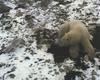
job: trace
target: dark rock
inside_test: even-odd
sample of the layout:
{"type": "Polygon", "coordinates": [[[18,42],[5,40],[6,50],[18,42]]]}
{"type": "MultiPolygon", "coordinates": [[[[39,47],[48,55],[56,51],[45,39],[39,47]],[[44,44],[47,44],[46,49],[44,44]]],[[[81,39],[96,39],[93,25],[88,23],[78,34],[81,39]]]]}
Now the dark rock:
{"type": "Polygon", "coordinates": [[[100,51],[98,52],[96,52],[96,57],[100,59],[100,51]]]}
{"type": "Polygon", "coordinates": [[[19,38],[14,38],[16,39],[12,40],[12,43],[3,50],[3,52],[8,53],[14,51],[16,47],[20,47],[18,46],[26,44],[25,43],[25,41],[23,39],[19,38]]]}
{"type": "Polygon", "coordinates": [[[27,41],[30,43],[33,43],[33,41],[31,40],[27,41]]]}
{"type": "Polygon", "coordinates": [[[0,63],[0,67],[2,67],[6,65],[4,63],[0,63]]]}
{"type": "Polygon", "coordinates": [[[55,74],[58,75],[59,75],[59,72],[56,71],[55,74]]]}
{"type": "Polygon", "coordinates": [[[32,75],[29,75],[29,78],[32,78],[32,75]]]}
{"type": "Polygon", "coordinates": [[[83,60],[83,58],[85,54],[82,46],[80,44],[80,49],[79,56],[76,56],[78,57],[74,59],[72,58],[71,57],[69,54],[69,47],[64,46],[62,47],[54,43],[54,44],[51,45],[50,48],[48,48],[47,52],[52,53],[54,56],[54,61],[57,63],[63,62],[65,58],[66,58],[70,57],[72,60],[76,61],[80,61],[81,57],[83,60]]]}
{"type": "Polygon", "coordinates": [[[27,25],[28,28],[33,28],[34,24],[33,21],[34,23],[33,18],[36,18],[34,16],[30,15],[26,15],[25,17],[25,21],[26,20],[28,24],[27,23],[28,27],[27,25]]]}
{"type": "Polygon", "coordinates": [[[36,60],[34,63],[38,63],[36,60]]]}
{"type": "Polygon", "coordinates": [[[47,76],[45,79],[48,80],[47,76]]]}
{"type": "Polygon", "coordinates": [[[34,0],[17,0],[19,1],[16,0],[17,5],[18,4],[25,5],[26,7],[27,4],[32,5],[34,0]]]}
{"type": "Polygon", "coordinates": [[[33,53],[36,54],[38,53],[33,53]]]}
{"type": "Polygon", "coordinates": [[[84,62],[80,60],[76,60],[78,61],[75,61],[75,67],[78,69],[87,70],[85,69],[89,68],[89,65],[84,63],[84,62]]]}
{"type": "Polygon", "coordinates": [[[87,13],[85,14],[87,15],[93,15],[93,13],[91,12],[87,13]]]}
{"type": "Polygon", "coordinates": [[[2,51],[6,48],[5,45],[5,44],[2,44],[0,52],[0,55],[5,52],[2,51]]]}
{"type": "Polygon", "coordinates": [[[53,30],[51,30],[43,28],[36,28],[35,31],[34,35],[36,35],[33,37],[36,37],[37,43],[37,47],[40,48],[41,48],[41,44],[45,44],[49,45],[53,43],[56,38],[57,34],[56,35],[57,31],[53,30]]]}
{"type": "Polygon", "coordinates": [[[41,68],[38,68],[38,70],[41,70],[41,68]]]}
{"type": "Polygon", "coordinates": [[[16,70],[16,69],[15,65],[11,70],[12,72],[16,70]]]}
{"type": "Polygon", "coordinates": [[[15,78],[15,74],[10,74],[10,76],[9,74],[10,78],[15,78]]]}
{"type": "Polygon", "coordinates": [[[38,80],[38,78],[33,79],[36,80],[38,80]]]}
{"type": "Polygon", "coordinates": [[[21,8],[25,9],[26,7],[26,5],[20,4],[18,4],[16,8],[15,6],[15,9],[21,8]]]}
{"type": "Polygon", "coordinates": [[[6,67],[10,67],[12,65],[10,64],[6,64],[6,67]]]}
{"type": "Polygon", "coordinates": [[[28,20],[36,17],[33,16],[31,15],[26,15],[25,18],[25,20],[28,20]]]}
{"type": "Polygon", "coordinates": [[[26,78],[26,80],[29,80],[29,78],[26,78]]]}
{"type": "Polygon", "coordinates": [[[30,54],[33,55],[36,53],[32,50],[30,50],[30,54]]]}
{"type": "Polygon", "coordinates": [[[30,60],[30,58],[29,57],[25,57],[25,60],[30,60]]]}
{"type": "Polygon", "coordinates": [[[98,66],[98,67],[100,71],[100,66],[98,66]]]}
{"type": "Polygon", "coordinates": [[[7,30],[11,29],[12,25],[11,23],[10,26],[5,27],[5,30],[7,30]]]}
{"type": "Polygon", "coordinates": [[[27,51],[29,50],[30,52],[31,48],[29,47],[24,50],[27,51]]]}
{"type": "Polygon", "coordinates": [[[98,24],[96,24],[95,32],[93,38],[93,44],[97,51],[99,51],[100,49],[100,43],[99,45],[100,41],[100,23],[98,24]]]}
{"type": "Polygon", "coordinates": [[[97,17],[92,18],[94,21],[96,21],[100,18],[97,17]]]}
{"type": "Polygon", "coordinates": [[[65,0],[67,1],[63,0],[54,0],[59,2],[59,4],[67,5],[65,4],[69,4],[73,1],[69,1],[65,0]]]}
{"type": "Polygon", "coordinates": [[[18,56],[17,58],[16,56],[14,60],[18,60],[18,56]]]}
{"type": "Polygon", "coordinates": [[[54,71],[51,70],[47,73],[49,74],[54,71]]]}
{"type": "Polygon", "coordinates": [[[48,63],[50,62],[50,59],[46,60],[44,61],[48,63]]]}
{"type": "Polygon", "coordinates": [[[24,62],[22,60],[19,62],[24,62]]]}
{"type": "Polygon", "coordinates": [[[5,13],[10,11],[11,7],[6,6],[4,3],[0,3],[0,13],[5,13]]]}
{"type": "Polygon", "coordinates": [[[83,4],[85,7],[86,5],[87,7],[88,3],[84,1],[83,4]]]}
{"type": "Polygon", "coordinates": [[[48,6],[50,2],[50,0],[41,0],[41,6],[43,9],[47,9],[48,6]]]}
{"type": "Polygon", "coordinates": [[[38,61],[43,61],[43,59],[39,59],[38,57],[38,61]]]}
{"type": "Polygon", "coordinates": [[[65,77],[65,80],[75,80],[76,75],[77,76],[81,76],[82,72],[76,71],[72,71],[68,73],[67,73],[65,77]]]}
{"type": "Polygon", "coordinates": [[[61,47],[57,45],[53,44],[53,46],[52,44],[50,48],[48,48],[47,52],[49,52],[53,54],[54,56],[54,60],[56,63],[63,62],[65,58],[69,56],[68,52],[68,48],[66,47],[61,47]]]}

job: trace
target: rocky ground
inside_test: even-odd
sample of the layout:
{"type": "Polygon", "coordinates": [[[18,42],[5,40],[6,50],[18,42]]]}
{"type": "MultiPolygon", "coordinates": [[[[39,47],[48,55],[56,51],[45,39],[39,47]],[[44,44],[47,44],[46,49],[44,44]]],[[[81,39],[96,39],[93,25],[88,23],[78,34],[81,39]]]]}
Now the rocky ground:
{"type": "Polygon", "coordinates": [[[90,32],[93,36],[93,43],[95,49],[96,47],[96,53],[99,54],[100,48],[99,40],[100,40],[99,35],[100,37],[100,23],[100,1],[98,0],[0,0],[0,80],[99,80],[100,78],[100,55],[96,56],[95,58],[95,62],[94,64],[89,61],[84,61],[84,60],[77,62],[76,62],[72,60],[68,57],[66,59],[66,55],[63,53],[66,51],[65,48],[61,48],[57,46],[53,45],[55,40],[57,37],[57,32],[59,29],[59,25],[63,23],[64,20],[74,20],[72,19],[82,20],[87,25],[89,25],[88,28],[90,32]],[[53,56],[56,55],[58,56],[53,56]]]}

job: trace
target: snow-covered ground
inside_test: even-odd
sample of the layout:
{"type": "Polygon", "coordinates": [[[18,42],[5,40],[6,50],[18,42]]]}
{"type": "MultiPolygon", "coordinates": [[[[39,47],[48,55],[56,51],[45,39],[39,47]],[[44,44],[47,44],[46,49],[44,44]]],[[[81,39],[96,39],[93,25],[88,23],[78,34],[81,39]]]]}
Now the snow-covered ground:
{"type": "MultiPolygon", "coordinates": [[[[25,3],[25,8],[21,8],[14,9],[18,6],[18,2],[13,2],[18,0],[7,0],[8,1],[1,0],[4,1],[4,4],[12,8],[9,12],[3,15],[1,12],[0,17],[0,80],[68,80],[67,78],[65,79],[64,76],[70,71],[78,71],[82,72],[82,75],[80,76],[76,76],[74,80],[100,80],[100,59],[96,58],[95,59],[95,65],[89,62],[85,62],[90,66],[86,70],[78,69],[74,66],[74,62],[69,59],[65,61],[61,64],[60,65],[55,63],[54,60],[53,56],[51,53],[47,53],[47,48],[45,45],[41,48],[37,48],[38,44],[37,45],[36,40],[32,35],[34,35],[34,29],[41,27],[44,28],[51,30],[57,30],[58,28],[57,26],[64,20],[66,20],[79,19],[88,23],[94,22],[99,23],[100,19],[100,1],[98,0],[63,0],[66,2],[62,3],[59,3],[59,0],[58,1],[56,0],[55,1],[51,0],[48,6],[46,9],[42,9],[41,5],[40,7],[41,0],[39,0],[35,2],[33,1],[31,5],[29,5],[25,3]],[[16,40],[16,36],[19,39],[23,39],[24,42],[25,40],[24,44],[23,44],[16,42],[13,45],[12,43],[15,38],[16,40]],[[5,53],[2,53],[2,49],[4,49],[5,47],[5,53]],[[13,51],[10,49],[14,48],[13,51]],[[10,51],[6,51],[8,50],[8,47],[10,51]]],[[[30,1],[32,0],[28,0],[30,1]]]]}

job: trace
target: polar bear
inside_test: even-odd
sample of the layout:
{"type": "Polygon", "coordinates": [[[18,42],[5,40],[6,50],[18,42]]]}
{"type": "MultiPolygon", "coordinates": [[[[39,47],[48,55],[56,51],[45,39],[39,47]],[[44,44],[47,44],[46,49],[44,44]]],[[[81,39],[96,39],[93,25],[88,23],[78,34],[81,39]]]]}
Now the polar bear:
{"type": "Polygon", "coordinates": [[[69,49],[70,57],[75,58],[77,58],[79,54],[80,49],[79,45],[83,45],[81,46],[83,47],[85,54],[86,52],[91,61],[94,57],[95,56],[95,52],[94,49],[90,41],[91,37],[91,36],[88,31],[88,30],[85,25],[85,23],[84,25],[81,21],[77,20],[75,20],[73,21],[67,22],[67,21],[62,25],[60,31],[58,33],[58,37],[59,41],[58,42],[60,43],[57,43],[61,45],[59,46],[69,46],[69,49]]]}

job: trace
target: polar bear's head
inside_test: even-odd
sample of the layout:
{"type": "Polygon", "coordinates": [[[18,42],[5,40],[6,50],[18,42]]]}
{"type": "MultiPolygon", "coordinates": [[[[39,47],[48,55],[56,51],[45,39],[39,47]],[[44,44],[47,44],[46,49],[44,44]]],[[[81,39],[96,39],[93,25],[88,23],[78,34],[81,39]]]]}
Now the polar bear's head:
{"type": "Polygon", "coordinates": [[[65,34],[61,39],[61,41],[62,45],[67,46],[71,45],[72,43],[72,37],[70,33],[65,33],[65,34]]]}
{"type": "Polygon", "coordinates": [[[56,44],[57,44],[62,47],[65,46],[70,46],[71,42],[71,35],[69,33],[65,33],[63,37],[59,38],[56,40],[56,44]]]}
{"type": "Polygon", "coordinates": [[[59,26],[58,37],[58,38],[62,38],[63,37],[65,33],[69,32],[70,27],[69,29],[69,23],[66,21],[65,23],[59,26]]]}

